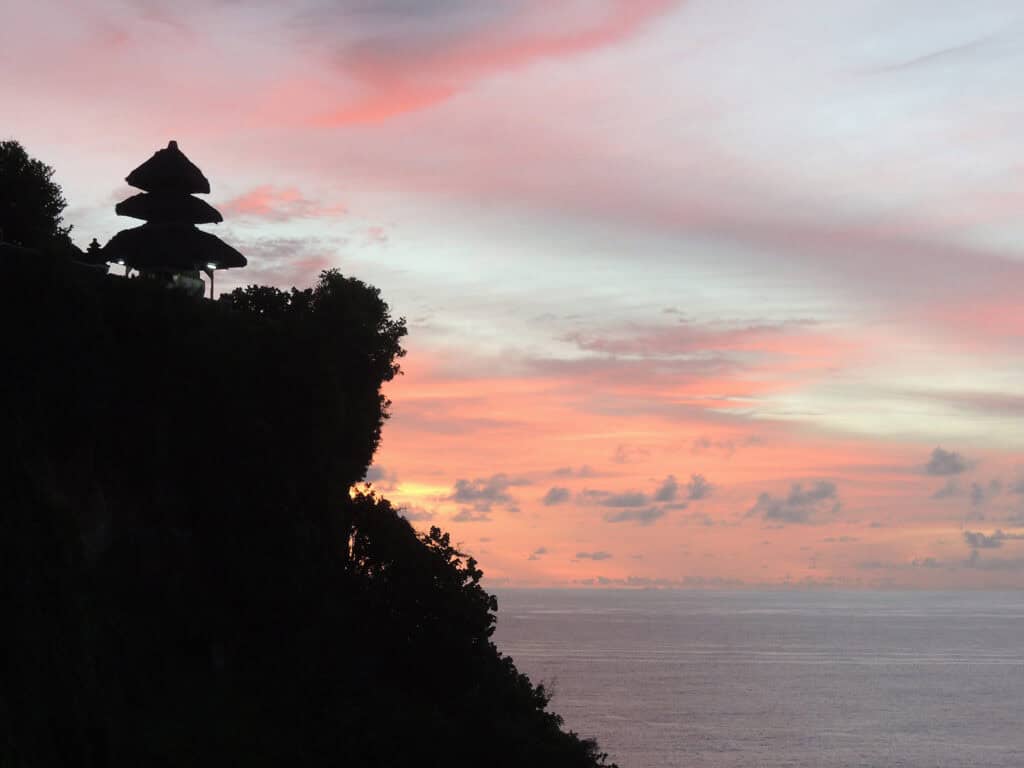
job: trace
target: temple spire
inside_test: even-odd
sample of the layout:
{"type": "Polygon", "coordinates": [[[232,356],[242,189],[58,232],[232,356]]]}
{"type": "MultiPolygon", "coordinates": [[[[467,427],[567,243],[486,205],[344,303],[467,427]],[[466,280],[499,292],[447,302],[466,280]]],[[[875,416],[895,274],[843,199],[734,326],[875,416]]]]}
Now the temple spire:
{"type": "Polygon", "coordinates": [[[116,204],[116,214],[146,221],[141,226],[121,231],[102,249],[108,262],[120,263],[145,275],[160,277],[175,285],[203,292],[199,272],[204,272],[210,277],[212,298],[213,272],[218,269],[242,267],[248,263],[243,255],[214,235],[198,229],[195,224],[221,223],[223,217],[216,209],[193,195],[210,193],[210,184],[200,169],[181,152],[176,141],[172,140],[129,174],[125,179],[129,184],[144,191],[116,204]]]}

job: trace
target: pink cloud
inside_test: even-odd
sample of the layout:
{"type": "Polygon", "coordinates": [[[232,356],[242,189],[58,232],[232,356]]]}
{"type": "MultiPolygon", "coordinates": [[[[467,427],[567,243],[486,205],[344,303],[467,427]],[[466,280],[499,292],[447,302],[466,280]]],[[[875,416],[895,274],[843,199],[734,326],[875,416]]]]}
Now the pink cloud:
{"type": "Polygon", "coordinates": [[[297,218],[331,218],[341,216],[348,212],[343,204],[324,205],[307,199],[296,188],[277,188],[271,185],[264,185],[255,188],[246,193],[219,206],[226,216],[249,217],[278,222],[286,221],[297,218]]]}
{"type": "Polygon", "coordinates": [[[555,25],[544,19],[552,15],[550,7],[542,3],[530,2],[516,24],[503,23],[456,39],[447,38],[443,45],[426,46],[420,41],[401,40],[388,46],[384,40],[371,40],[345,48],[336,56],[341,70],[362,84],[365,93],[348,104],[320,117],[318,122],[329,125],[375,122],[435,105],[452,97],[475,81],[494,73],[522,66],[542,58],[571,56],[614,45],[633,37],[648,22],[678,5],[681,0],[609,0],[608,8],[594,17],[589,13],[578,13],[565,30],[551,29],[555,25]],[[509,26],[527,29],[519,34],[507,32],[509,26]]]}

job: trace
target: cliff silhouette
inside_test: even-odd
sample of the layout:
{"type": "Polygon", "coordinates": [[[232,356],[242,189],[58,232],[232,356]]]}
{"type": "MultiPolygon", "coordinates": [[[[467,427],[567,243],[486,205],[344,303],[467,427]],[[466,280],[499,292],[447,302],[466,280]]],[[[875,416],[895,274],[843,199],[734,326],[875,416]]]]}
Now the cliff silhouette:
{"type": "Polygon", "coordinates": [[[324,272],[312,289],[286,291],[253,285],[211,301],[146,278],[126,279],[81,264],[64,252],[4,247],[0,260],[6,290],[2,307],[2,481],[0,553],[4,647],[0,659],[0,764],[15,766],[593,766],[606,764],[595,743],[564,731],[542,686],[535,686],[490,642],[498,604],[480,585],[482,571],[442,531],[418,534],[387,500],[371,492],[353,492],[373,458],[389,408],[380,386],[397,374],[405,323],[391,315],[378,290],[335,271],[324,272]]]}

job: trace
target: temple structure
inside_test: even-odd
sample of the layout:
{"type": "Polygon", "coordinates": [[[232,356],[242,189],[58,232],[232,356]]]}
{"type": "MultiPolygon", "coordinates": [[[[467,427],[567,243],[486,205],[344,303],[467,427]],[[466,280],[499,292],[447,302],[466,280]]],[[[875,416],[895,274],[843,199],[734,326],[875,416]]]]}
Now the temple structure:
{"type": "Polygon", "coordinates": [[[223,218],[218,211],[195,195],[210,193],[209,182],[200,170],[179,149],[174,140],[164,149],[158,150],[151,158],[131,172],[126,179],[127,183],[144,191],[116,204],[116,214],[146,221],[143,225],[118,232],[102,250],[107,262],[123,264],[129,272],[135,270],[144,275],[161,279],[192,292],[204,293],[200,272],[210,277],[210,296],[213,297],[213,276],[215,270],[242,267],[248,263],[244,256],[214,235],[197,228],[196,224],[219,223],[223,218]]]}

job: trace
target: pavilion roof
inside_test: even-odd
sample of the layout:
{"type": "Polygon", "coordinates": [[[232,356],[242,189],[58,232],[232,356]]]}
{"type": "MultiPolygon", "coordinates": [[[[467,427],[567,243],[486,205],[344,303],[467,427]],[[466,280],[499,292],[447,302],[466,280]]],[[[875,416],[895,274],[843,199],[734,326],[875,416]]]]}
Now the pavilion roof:
{"type": "Polygon", "coordinates": [[[157,223],[180,223],[194,224],[217,223],[224,221],[221,214],[206,202],[194,196],[163,192],[137,194],[117,204],[115,210],[118,215],[135,218],[157,223]]]}
{"type": "Polygon", "coordinates": [[[144,270],[190,271],[206,269],[210,265],[217,269],[244,267],[248,262],[243,255],[217,237],[190,225],[158,223],[153,222],[119,232],[104,246],[103,253],[107,261],[113,263],[123,263],[130,268],[144,270]]]}
{"type": "Polygon", "coordinates": [[[172,192],[181,194],[210,193],[209,182],[200,170],[179,149],[176,141],[171,140],[165,149],[158,150],[151,158],[132,171],[126,178],[128,184],[148,192],[172,192]]]}

